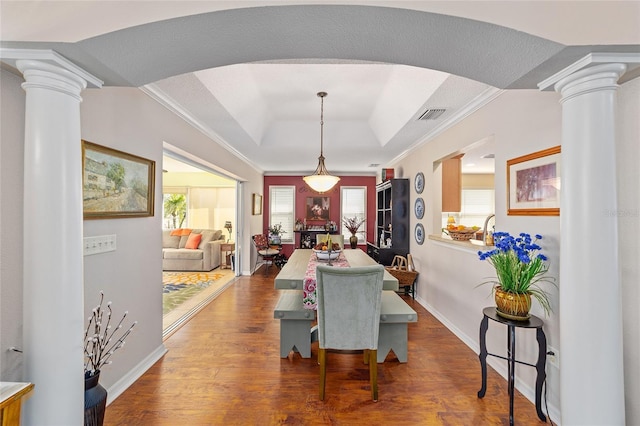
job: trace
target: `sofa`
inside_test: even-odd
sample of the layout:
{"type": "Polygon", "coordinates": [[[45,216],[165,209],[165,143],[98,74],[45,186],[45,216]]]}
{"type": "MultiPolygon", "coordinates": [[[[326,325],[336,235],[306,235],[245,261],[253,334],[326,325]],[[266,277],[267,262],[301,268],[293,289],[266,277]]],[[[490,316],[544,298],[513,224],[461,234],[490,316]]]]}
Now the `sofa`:
{"type": "Polygon", "coordinates": [[[175,230],[163,230],[162,241],[162,260],[163,270],[167,271],[209,271],[221,266],[221,258],[220,245],[226,241],[224,233],[220,230],[204,229],[179,229],[175,230]]]}

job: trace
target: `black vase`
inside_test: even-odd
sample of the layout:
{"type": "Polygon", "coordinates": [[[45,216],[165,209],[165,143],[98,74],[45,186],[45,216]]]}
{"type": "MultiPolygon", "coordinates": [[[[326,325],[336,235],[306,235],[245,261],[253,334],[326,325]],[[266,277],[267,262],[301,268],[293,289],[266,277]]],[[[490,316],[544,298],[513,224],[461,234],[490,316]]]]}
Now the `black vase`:
{"type": "Polygon", "coordinates": [[[358,238],[354,233],[350,238],[349,240],[350,242],[351,249],[355,249],[357,248],[358,238]]]}
{"type": "Polygon", "coordinates": [[[85,373],[84,416],[84,426],[102,426],[104,420],[107,396],[107,390],[99,384],[99,378],[100,374],[98,370],[95,375],[88,377],[85,373]]]}

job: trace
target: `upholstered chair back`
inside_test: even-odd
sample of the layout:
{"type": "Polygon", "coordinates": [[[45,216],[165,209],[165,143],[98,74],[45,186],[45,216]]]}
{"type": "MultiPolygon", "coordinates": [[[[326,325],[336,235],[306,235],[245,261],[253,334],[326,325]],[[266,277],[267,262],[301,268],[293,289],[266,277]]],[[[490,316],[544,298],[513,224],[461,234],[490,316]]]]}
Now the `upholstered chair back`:
{"type": "Polygon", "coordinates": [[[382,290],[384,269],[383,265],[376,265],[361,267],[334,267],[323,265],[319,265],[316,272],[317,288],[318,335],[320,348],[344,350],[377,349],[378,341],[382,290]]]}
{"type": "Polygon", "coordinates": [[[263,234],[258,234],[253,236],[253,240],[258,250],[264,249],[269,247],[267,237],[263,234]]]}

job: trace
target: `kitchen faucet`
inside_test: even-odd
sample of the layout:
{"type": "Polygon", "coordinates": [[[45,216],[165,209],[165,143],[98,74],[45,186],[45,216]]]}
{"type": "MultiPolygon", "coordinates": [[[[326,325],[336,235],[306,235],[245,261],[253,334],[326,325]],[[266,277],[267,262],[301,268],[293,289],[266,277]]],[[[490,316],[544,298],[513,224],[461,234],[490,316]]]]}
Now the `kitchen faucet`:
{"type": "Polygon", "coordinates": [[[485,220],[483,230],[483,235],[482,237],[486,242],[488,224],[490,219],[493,218],[495,218],[495,214],[490,214],[485,220]]]}

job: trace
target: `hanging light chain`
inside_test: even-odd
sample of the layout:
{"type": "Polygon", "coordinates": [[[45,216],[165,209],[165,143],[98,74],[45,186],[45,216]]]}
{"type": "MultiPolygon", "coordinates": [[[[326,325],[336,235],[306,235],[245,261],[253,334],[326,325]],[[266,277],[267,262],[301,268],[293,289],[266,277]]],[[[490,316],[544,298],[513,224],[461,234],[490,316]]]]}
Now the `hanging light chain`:
{"type": "Polygon", "coordinates": [[[326,168],[324,163],[323,146],[323,138],[324,134],[323,130],[324,120],[324,98],[328,94],[325,92],[318,92],[317,96],[321,98],[320,138],[321,145],[320,154],[318,158],[318,165],[315,171],[312,175],[306,176],[303,178],[308,185],[314,190],[321,193],[325,192],[331,189],[340,179],[339,177],[331,175],[326,168]]]}
{"type": "Polygon", "coordinates": [[[321,144],[320,157],[324,158],[323,155],[323,123],[324,125],[323,116],[323,105],[324,97],[328,95],[327,94],[326,92],[318,92],[317,94],[321,99],[321,111],[320,130],[320,134],[321,144]]]}

